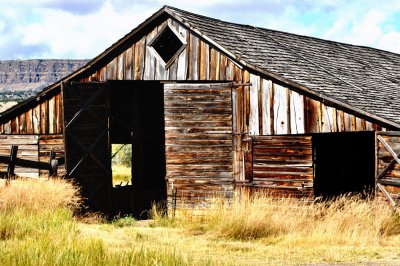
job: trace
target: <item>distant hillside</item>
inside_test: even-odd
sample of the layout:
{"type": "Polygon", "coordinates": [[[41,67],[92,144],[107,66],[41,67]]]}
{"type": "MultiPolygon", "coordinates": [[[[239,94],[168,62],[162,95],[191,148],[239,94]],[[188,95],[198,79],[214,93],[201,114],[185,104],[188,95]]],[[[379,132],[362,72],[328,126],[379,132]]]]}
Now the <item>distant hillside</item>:
{"type": "Polygon", "coordinates": [[[33,95],[45,87],[59,80],[65,76],[78,69],[89,61],[87,60],[44,60],[39,59],[35,60],[14,60],[0,61],[0,102],[9,101],[20,101],[33,95]]]}

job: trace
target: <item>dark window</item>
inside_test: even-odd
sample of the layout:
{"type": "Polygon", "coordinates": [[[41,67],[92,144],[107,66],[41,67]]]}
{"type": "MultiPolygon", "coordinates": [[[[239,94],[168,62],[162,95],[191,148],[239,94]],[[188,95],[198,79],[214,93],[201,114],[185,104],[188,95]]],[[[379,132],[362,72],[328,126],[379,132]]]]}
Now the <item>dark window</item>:
{"type": "Polygon", "coordinates": [[[155,39],[151,44],[151,45],[164,61],[167,64],[178,52],[184,44],[182,42],[176,35],[169,27],[166,27],[155,39]]]}

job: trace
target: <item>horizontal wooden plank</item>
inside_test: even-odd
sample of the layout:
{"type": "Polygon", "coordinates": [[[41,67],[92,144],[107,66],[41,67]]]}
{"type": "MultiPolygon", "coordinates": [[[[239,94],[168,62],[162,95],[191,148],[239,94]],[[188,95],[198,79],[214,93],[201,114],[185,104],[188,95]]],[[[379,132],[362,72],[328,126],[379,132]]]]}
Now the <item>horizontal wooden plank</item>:
{"type": "Polygon", "coordinates": [[[308,166],[302,166],[298,167],[294,166],[276,166],[264,165],[260,165],[256,164],[258,165],[253,165],[253,171],[256,172],[264,172],[268,173],[273,172],[277,172],[281,173],[285,172],[289,172],[294,173],[292,172],[299,173],[312,173],[313,169],[312,167],[308,166]]]}
{"type": "Polygon", "coordinates": [[[179,172],[167,172],[167,178],[181,177],[194,178],[203,177],[222,178],[232,178],[232,173],[230,172],[215,172],[217,171],[203,172],[200,173],[198,172],[193,173],[195,172],[185,171],[183,170],[179,172]]]}
{"type": "Polygon", "coordinates": [[[258,178],[290,178],[288,179],[295,178],[301,178],[312,179],[313,177],[312,172],[307,173],[299,172],[293,172],[289,171],[281,172],[268,172],[264,171],[260,172],[254,171],[253,173],[253,177],[258,178]]]}

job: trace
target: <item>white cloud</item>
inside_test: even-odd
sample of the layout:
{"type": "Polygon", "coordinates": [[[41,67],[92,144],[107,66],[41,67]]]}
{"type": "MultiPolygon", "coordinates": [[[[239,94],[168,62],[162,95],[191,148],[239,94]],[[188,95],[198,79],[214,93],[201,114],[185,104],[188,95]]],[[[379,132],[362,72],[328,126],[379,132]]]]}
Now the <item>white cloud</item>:
{"type": "Polygon", "coordinates": [[[46,55],[60,58],[68,57],[71,58],[90,58],[94,57],[131,30],[135,26],[152,13],[141,10],[135,10],[135,7],[123,12],[117,12],[110,2],[106,2],[99,10],[98,12],[84,16],[76,15],[66,11],[45,8],[38,11],[41,20],[28,26],[22,35],[22,45],[36,45],[45,44],[50,48],[46,55]]]}
{"type": "Polygon", "coordinates": [[[193,12],[234,22],[254,25],[284,31],[339,41],[391,50],[400,53],[399,42],[400,38],[399,25],[388,24],[388,20],[400,9],[400,2],[392,0],[383,2],[373,1],[338,1],[330,0],[326,1],[308,0],[303,1],[287,0],[253,0],[249,3],[237,0],[206,0],[198,1],[176,0],[144,0],[138,1],[116,0],[0,0],[0,59],[29,58],[92,58],[100,53],[126,34],[132,29],[166,4],[193,12]]]}

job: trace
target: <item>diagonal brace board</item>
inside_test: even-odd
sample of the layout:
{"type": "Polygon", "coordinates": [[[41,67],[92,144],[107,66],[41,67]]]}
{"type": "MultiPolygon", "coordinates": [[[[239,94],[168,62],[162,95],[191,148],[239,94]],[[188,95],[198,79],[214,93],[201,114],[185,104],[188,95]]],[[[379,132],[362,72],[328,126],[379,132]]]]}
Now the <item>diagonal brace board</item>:
{"type": "Polygon", "coordinates": [[[382,137],[378,135],[377,138],[384,146],[386,148],[393,158],[393,159],[379,174],[376,178],[378,180],[382,179],[387,172],[394,166],[396,162],[399,164],[400,164],[400,158],[399,160],[400,153],[398,154],[396,154],[394,150],[391,147],[382,137]]]}

